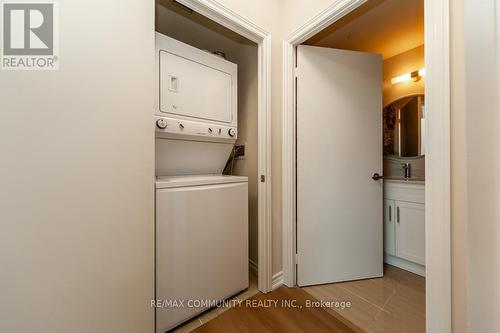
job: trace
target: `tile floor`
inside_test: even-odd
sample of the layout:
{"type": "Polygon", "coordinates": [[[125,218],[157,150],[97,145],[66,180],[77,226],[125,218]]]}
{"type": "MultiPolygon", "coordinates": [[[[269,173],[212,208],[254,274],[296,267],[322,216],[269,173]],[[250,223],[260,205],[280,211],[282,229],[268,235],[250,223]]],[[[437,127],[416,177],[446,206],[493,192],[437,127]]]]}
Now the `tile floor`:
{"type": "Polygon", "coordinates": [[[264,306],[253,306],[252,303],[246,303],[232,308],[194,330],[193,333],[220,333],[224,332],[247,333],[304,333],[308,332],[317,333],[323,332],[340,333],[358,333],[341,320],[332,315],[323,308],[308,306],[308,302],[317,302],[316,299],[299,287],[290,288],[282,286],[267,294],[259,293],[249,299],[254,303],[272,303],[276,305],[264,306]],[[287,306],[290,302],[294,302],[294,306],[287,306]]]}
{"type": "MultiPolygon", "coordinates": [[[[352,305],[350,308],[323,308],[330,314],[346,324],[356,332],[371,333],[420,333],[425,332],[425,278],[389,265],[385,265],[384,277],[380,278],[321,285],[300,288],[317,300],[330,301],[350,301],[352,305]]],[[[172,331],[179,333],[191,332],[225,312],[229,308],[214,308],[194,318],[172,331]]],[[[251,273],[249,289],[235,296],[236,299],[248,299],[258,293],[257,282],[257,277],[251,273]]]]}
{"type": "MultiPolygon", "coordinates": [[[[228,307],[220,307],[211,309],[197,316],[171,331],[177,333],[187,333],[192,331],[211,320],[217,317],[229,309],[228,307]]],[[[257,276],[251,272],[249,275],[249,288],[246,290],[232,297],[231,299],[245,300],[257,294],[258,293],[257,276]]]]}
{"type": "Polygon", "coordinates": [[[306,287],[302,289],[317,299],[326,301],[337,300],[351,301],[352,307],[343,309],[327,308],[325,309],[338,318],[347,320],[356,331],[372,333],[397,333],[401,332],[410,333],[418,333],[425,332],[425,278],[386,264],[383,278],[371,279],[306,287]]]}

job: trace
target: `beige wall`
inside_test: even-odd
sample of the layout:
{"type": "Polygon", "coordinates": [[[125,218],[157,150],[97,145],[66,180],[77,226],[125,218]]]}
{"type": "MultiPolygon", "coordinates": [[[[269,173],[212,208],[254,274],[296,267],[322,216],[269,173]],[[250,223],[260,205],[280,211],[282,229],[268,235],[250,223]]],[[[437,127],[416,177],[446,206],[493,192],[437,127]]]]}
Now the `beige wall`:
{"type": "Polygon", "coordinates": [[[0,311],[0,332],[39,332],[43,333],[74,332],[153,332],[153,312],[149,305],[153,296],[154,212],[153,199],[154,163],[152,110],[153,106],[154,3],[128,0],[59,0],[60,14],[60,69],[56,71],[0,71],[0,311]]]}
{"type": "Polygon", "coordinates": [[[234,165],[233,174],[249,177],[249,258],[258,265],[258,149],[258,126],[257,122],[258,110],[258,49],[256,44],[239,36],[198,14],[191,14],[172,5],[170,1],[160,0],[156,7],[156,30],[166,35],[201,49],[212,51],[221,51],[225,53],[228,60],[238,64],[238,137],[237,144],[245,144],[246,155],[245,159],[236,161],[234,165]]]}
{"type": "Polygon", "coordinates": [[[272,96],[271,100],[272,116],[272,135],[271,139],[272,143],[272,158],[271,162],[272,168],[272,178],[271,182],[272,190],[272,270],[274,274],[282,270],[281,245],[281,39],[281,1],[275,0],[256,0],[252,1],[240,0],[219,0],[220,3],[262,27],[272,34],[272,42],[271,51],[272,55],[271,68],[271,84],[272,96]]]}
{"type": "Polygon", "coordinates": [[[238,137],[237,144],[245,144],[245,157],[241,160],[236,160],[234,165],[233,174],[237,175],[241,175],[249,177],[249,245],[249,257],[254,263],[258,264],[258,170],[258,52],[257,47],[252,45],[240,44],[240,47],[235,58],[238,64],[238,78],[239,82],[238,99],[238,137]]]}
{"type": "Polygon", "coordinates": [[[468,326],[468,259],[467,214],[466,156],[465,105],[465,72],[464,43],[463,34],[464,30],[463,13],[463,0],[451,0],[451,14],[451,62],[450,66],[451,82],[451,176],[451,205],[452,209],[451,216],[452,223],[451,228],[452,284],[452,332],[457,333],[471,332],[468,326]]]}
{"type": "Polygon", "coordinates": [[[425,86],[425,77],[422,77],[419,81],[415,82],[412,81],[400,83],[395,85],[391,84],[391,79],[400,75],[414,71],[424,67],[424,46],[422,45],[418,47],[384,60],[383,65],[383,104],[386,105],[402,97],[414,94],[424,94],[425,86]]]}

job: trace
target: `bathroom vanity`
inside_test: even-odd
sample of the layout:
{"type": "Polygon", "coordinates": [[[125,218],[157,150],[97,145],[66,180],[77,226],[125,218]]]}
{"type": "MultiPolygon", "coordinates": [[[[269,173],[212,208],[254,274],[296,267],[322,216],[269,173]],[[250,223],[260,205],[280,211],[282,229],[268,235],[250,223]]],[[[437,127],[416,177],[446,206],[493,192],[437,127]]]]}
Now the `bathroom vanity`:
{"type": "Polygon", "coordinates": [[[384,261],[390,264],[425,277],[425,149],[426,145],[425,98],[424,94],[416,94],[402,97],[385,106],[383,111],[384,181],[384,261]]]}
{"type": "Polygon", "coordinates": [[[406,180],[403,178],[389,178],[384,180],[384,262],[401,268],[425,277],[425,183],[421,180],[406,180]]]}

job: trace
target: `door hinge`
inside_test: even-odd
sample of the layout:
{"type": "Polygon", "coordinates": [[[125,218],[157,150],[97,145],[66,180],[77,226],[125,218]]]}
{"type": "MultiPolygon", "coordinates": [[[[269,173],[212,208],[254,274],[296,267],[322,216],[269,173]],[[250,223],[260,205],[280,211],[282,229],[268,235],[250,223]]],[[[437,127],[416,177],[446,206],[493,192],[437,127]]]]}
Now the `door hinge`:
{"type": "Polygon", "coordinates": [[[294,76],[297,78],[299,74],[299,70],[298,67],[295,67],[294,72],[294,76]]]}
{"type": "Polygon", "coordinates": [[[296,266],[298,263],[298,257],[299,259],[298,253],[296,253],[294,258],[294,262],[296,266]]]}
{"type": "Polygon", "coordinates": [[[260,180],[263,184],[266,180],[266,179],[265,175],[260,175],[260,180]]]}

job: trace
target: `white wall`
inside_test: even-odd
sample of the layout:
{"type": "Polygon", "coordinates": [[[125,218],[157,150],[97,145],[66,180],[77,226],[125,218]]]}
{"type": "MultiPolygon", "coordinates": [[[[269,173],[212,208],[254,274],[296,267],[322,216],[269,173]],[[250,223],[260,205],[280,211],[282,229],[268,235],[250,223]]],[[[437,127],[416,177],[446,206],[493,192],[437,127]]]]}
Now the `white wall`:
{"type": "Polygon", "coordinates": [[[495,0],[477,1],[465,0],[464,4],[465,116],[466,189],[467,201],[466,211],[468,246],[468,286],[469,324],[470,332],[499,332],[500,328],[500,178],[497,173],[500,167],[500,42],[498,33],[500,29],[500,2],[495,0]]]}
{"type": "Polygon", "coordinates": [[[451,128],[452,168],[452,316],[453,332],[497,332],[500,328],[500,216],[498,208],[500,204],[500,178],[495,174],[500,167],[500,117],[498,111],[500,107],[499,95],[500,89],[500,67],[498,31],[500,26],[499,2],[494,0],[479,2],[468,0],[451,0],[451,92],[452,124],[451,128]]]}
{"type": "Polygon", "coordinates": [[[154,2],[127,0],[59,0],[60,14],[60,70],[51,72],[33,71],[0,71],[0,300],[0,332],[153,332],[153,312],[149,306],[153,293],[153,199],[154,155],[153,98],[154,2]]]}

